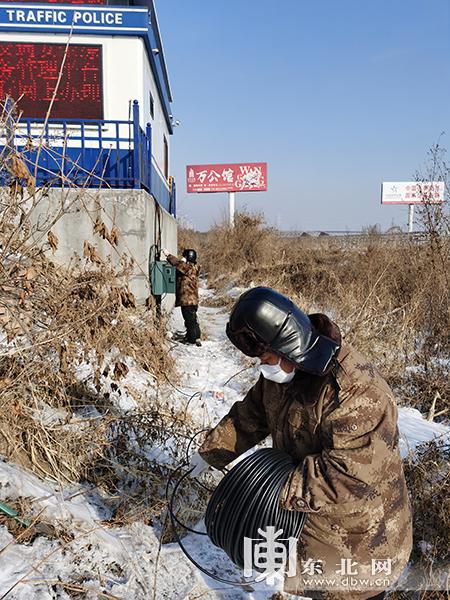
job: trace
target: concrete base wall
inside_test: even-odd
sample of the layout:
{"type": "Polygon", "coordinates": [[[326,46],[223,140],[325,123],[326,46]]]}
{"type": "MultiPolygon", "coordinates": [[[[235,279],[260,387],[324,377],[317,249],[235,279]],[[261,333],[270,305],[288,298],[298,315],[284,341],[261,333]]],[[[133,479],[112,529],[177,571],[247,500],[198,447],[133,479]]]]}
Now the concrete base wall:
{"type": "MultiPolygon", "coordinates": [[[[116,189],[104,190],[71,190],[54,188],[49,190],[48,195],[40,201],[33,217],[34,223],[40,223],[44,231],[44,223],[50,223],[61,207],[64,212],[63,216],[51,227],[51,231],[58,237],[58,248],[52,256],[53,260],[62,264],[67,264],[77,255],[82,257],[85,240],[94,246],[102,261],[108,259],[118,267],[123,256],[133,260],[133,268],[130,280],[130,287],[138,302],[143,302],[150,295],[149,272],[149,256],[152,246],[160,241],[160,248],[166,248],[175,254],[177,253],[177,222],[173,217],[158,205],[150,194],[143,190],[120,190],[116,189]],[[115,226],[119,233],[117,246],[111,244],[93,231],[97,217],[105,224],[109,232],[115,226]]],[[[163,308],[168,311],[173,307],[175,300],[174,294],[168,294],[163,299],[163,308]]]]}

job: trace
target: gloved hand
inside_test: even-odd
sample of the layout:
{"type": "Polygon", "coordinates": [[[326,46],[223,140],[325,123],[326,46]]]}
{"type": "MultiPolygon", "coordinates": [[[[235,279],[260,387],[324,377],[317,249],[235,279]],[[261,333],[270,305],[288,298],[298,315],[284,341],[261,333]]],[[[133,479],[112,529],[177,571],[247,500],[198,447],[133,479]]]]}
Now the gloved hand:
{"type": "Polygon", "coordinates": [[[189,473],[189,477],[194,478],[199,476],[209,470],[211,467],[201,456],[197,451],[191,456],[188,468],[193,470],[189,473]]]}
{"type": "Polygon", "coordinates": [[[162,248],[160,252],[162,254],[166,256],[168,256],[170,254],[169,250],[168,250],[164,248],[162,248]]]}

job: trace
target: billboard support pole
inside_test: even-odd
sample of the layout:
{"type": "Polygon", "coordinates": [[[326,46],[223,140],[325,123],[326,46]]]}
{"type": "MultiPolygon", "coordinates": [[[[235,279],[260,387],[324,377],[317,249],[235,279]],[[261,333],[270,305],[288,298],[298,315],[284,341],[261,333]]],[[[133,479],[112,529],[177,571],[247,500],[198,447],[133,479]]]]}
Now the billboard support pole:
{"type": "Polygon", "coordinates": [[[413,233],[414,227],[414,204],[409,204],[408,221],[408,229],[409,233],[413,233]]]}
{"type": "Polygon", "coordinates": [[[235,204],[235,192],[229,192],[228,197],[229,195],[229,224],[232,229],[234,226],[235,204]]]}

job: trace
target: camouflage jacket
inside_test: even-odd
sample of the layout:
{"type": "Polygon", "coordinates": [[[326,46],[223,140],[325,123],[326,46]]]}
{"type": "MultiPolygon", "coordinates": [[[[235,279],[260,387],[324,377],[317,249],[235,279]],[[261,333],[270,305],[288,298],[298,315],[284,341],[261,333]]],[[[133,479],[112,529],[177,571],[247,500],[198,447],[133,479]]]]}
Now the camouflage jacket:
{"type": "Polygon", "coordinates": [[[176,268],[177,272],[176,283],[176,306],[198,306],[199,299],[198,292],[198,280],[200,269],[199,265],[188,262],[185,262],[173,255],[169,254],[167,257],[167,261],[176,268]]]}
{"type": "MultiPolygon", "coordinates": [[[[302,591],[328,589],[328,593],[307,593],[311,597],[337,599],[349,598],[362,600],[376,595],[395,581],[407,563],[412,544],[411,510],[398,445],[397,412],[396,401],[388,385],[369,362],[348,344],[343,343],[339,352],[335,374],[319,377],[298,372],[290,384],[278,384],[260,377],[242,401],[235,403],[229,412],[207,436],[200,449],[203,458],[217,468],[221,468],[271,434],[274,447],[281,448],[290,454],[298,465],[286,482],[281,497],[282,505],[288,509],[307,512],[307,520],[298,544],[298,567],[296,576],[286,579],[285,588],[288,592],[301,595],[302,591]],[[357,564],[359,578],[370,578],[370,583],[358,584],[350,590],[344,581],[345,572],[337,573],[340,567],[350,565],[344,559],[350,559],[357,564]],[[331,578],[326,583],[316,575],[313,581],[301,572],[310,561],[321,561],[322,576],[331,578]],[[389,572],[372,577],[376,561],[388,560],[389,572]]],[[[316,315],[316,324],[326,334],[336,336],[337,327],[324,315],[316,315]]]]}

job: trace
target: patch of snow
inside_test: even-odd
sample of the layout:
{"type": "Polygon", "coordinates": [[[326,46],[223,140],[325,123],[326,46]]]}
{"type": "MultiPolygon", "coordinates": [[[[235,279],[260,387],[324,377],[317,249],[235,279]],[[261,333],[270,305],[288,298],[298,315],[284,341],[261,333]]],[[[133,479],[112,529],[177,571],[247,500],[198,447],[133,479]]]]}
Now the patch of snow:
{"type": "Polygon", "coordinates": [[[445,443],[450,443],[450,427],[444,424],[428,421],[417,409],[410,407],[399,407],[398,412],[398,424],[400,435],[399,445],[401,454],[403,459],[419,445],[434,440],[445,443]]]}
{"type": "MultiPolygon", "coordinates": [[[[160,545],[155,528],[137,522],[124,527],[108,528],[100,521],[102,517],[88,494],[76,493],[80,490],[60,490],[13,465],[0,463],[0,481],[1,495],[10,498],[15,495],[32,499],[36,512],[44,509],[46,521],[65,527],[73,538],[66,542],[39,536],[30,544],[17,544],[4,526],[0,526],[0,596],[12,589],[7,598],[19,600],[48,600],[56,598],[51,586],[59,580],[67,583],[80,581],[85,592],[95,595],[100,580],[108,593],[120,599],[148,600],[156,589],[155,598],[177,600],[199,597],[215,600],[248,598],[258,600],[266,600],[275,591],[260,583],[254,593],[243,592],[236,588],[218,583],[197,570],[183,554],[177,544],[160,545]]],[[[215,569],[224,577],[239,580],[240,574],[230,563],[224,554],[203,537],[192,534],[183,539],[188,551],[210,569],[215,569]]]]}
{"type": "Polygon", "coordinates": [[[51,427],[62,424],[67,420],[68,414],[66,410],[53,408],[45,402],[41,401],[38,407],[33,411],[32,415],[34,420],[40,424],[45,427],[51,427]]]}
{"type": "Polygon", "coordinates": [[[227,296],[232,299],[236,299],[246,291],[252,287],[253,287],[253,284],[251,284],[247,287],[243,287],[237,286],[233,283],[231,283],[227,286],[225,286],[224,291],[224,295],[227,296]]]}
{"type": "MultiPolygon", "coordinates": [[[[202,346],[198,347],[175,342],[172,352],[179,372],[185,374],[187,384],[181,387],[186,399],[185,403],[189,402],[189,414],[198,425],[199,429],[211,426],[226,414],[233,403],[242,398],[246,391],[256,380],[258,376],[256,365],[256,361],[247,360],[237,352],[226,336],[225,327],[229,315],[218,308],[200,307],[199,312],[199,318],[200,326],[203,332],[202,346]]],[[[185,331],[180,310],[175,310],[170,318],[168,326],[171,330],[179,333],[185,331]]]]}
{"type": "Polygon", "coordinates": [[[75,369],[75,375],[77,380],[85,385],[87,390],[94,395],[99,395],[107,398],[110,404],[119,412],[125,414],[134,411],[140,406],[136,398],[154,397],[156,393],[156,387],[155,378],[149,373],[137,367],[134,360],[130,357],[121,355],[117,348],[112,348],[105,356],[99,369],[100,375],[96,388],[95,381],[97,361],[95,356],[91,356],[89,360],[82,361],[75,369]],[[115,362],[121,362],[127,367],[128,373],[117,382],[113,375],[115,362]]]}

